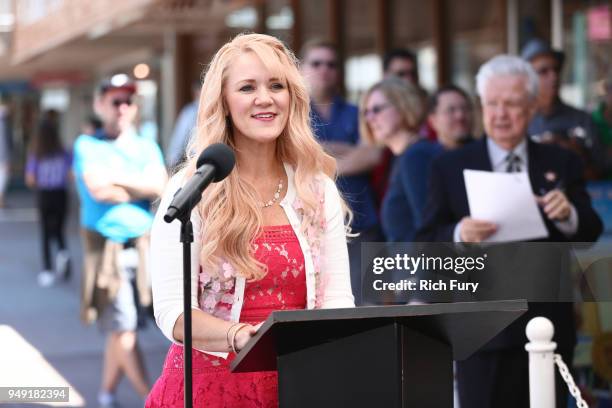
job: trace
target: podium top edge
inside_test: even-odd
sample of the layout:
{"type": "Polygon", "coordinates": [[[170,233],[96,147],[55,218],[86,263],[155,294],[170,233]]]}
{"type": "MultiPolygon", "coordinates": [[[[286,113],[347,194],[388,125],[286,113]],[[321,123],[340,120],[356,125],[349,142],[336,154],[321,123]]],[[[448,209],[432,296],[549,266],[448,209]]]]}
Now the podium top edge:
{"type": "Polygon", "coordinates": [[[368,319],[404,319],[412,317],[435,317],[443,315],[455,315],[501,313],[513,315],[511,321],[527,311],[528,307],[527,300],[516,300],[445,303],[383,306],[370,306],[335,309],[293,310],[278,311],[272,312],[253,338],[247,344],[230,365],[231,370],[235,371],[252,349],[254,349],[261,339],[270,335],[273,327],[302,322],[346,321],[368,319]]]}
{"type": "Polygon", "coordinates": [[[351,308],[300,310],[276,311],[271,314],[267,320],[271,323],[281,323],[314,320],[366,319],[371,318],[394,318],[449,314],[483,312],[517,312],[522,313],[527,311],[527,300],[516,300],[444,303],[373,306],[366,306],[351,308]]]}

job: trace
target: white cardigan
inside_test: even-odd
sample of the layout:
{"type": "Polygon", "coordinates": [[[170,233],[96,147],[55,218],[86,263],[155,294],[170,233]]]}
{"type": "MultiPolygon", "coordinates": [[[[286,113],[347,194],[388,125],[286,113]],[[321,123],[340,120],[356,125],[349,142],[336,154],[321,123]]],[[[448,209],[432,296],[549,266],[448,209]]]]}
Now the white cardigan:
{"type": "MultiPolygon", "coordinates": [[[[321,243],[324,254],[321,260],[320,272],[326,283],[320,301],[316,302],[314,265],[310,247],[305,236],[300,231],[301,222],[293,204],[297,198],[294,181],[294,172],[291,166],[285,164],[288,186],[286,195],[280,203],[297,237],[304,256],[307,294],[307,309],[313,309],[317,303],[323,308],[354,307],[354,299],[351,290],[349,264],[343,213],[339,194],[335,184],[329,177],[324,176],[325,191],[324,204],[326,227],[321,243]]],[[[176,321],[183,312],[182,257],[182,247],[179,241],[180,231],[180,222],[164,223],[163,218],[172,198],[182,183],[183,177],[180,173],[171,178],[163,196],[151,230],[151,247],[149,268],[151,272],[154,308],[156,321],[164,335],[173,342],[178,344],[172,335],[176,321]]],[[[194,229],[194,241],[191,251],[191,300],[192,308],[201,309],[197,296],[198,284],[199,256],[201,249],[200,235],[201,221],[197,212],[193,210],[191,217],[194,229]]],[[[236,277],[234,299],[231,310],[231,321],[239,321],[246,281],[243,277],[236,277]]],[[[222,355],[227,353],[210,353],[222,355]]]]}

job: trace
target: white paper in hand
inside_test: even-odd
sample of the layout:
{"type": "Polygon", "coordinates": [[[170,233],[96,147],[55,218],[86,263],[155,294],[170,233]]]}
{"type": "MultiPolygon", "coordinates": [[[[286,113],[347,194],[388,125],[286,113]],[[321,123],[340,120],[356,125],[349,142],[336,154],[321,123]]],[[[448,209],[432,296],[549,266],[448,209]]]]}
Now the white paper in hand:
{"type": "Polygon", "coordinates": [[[548,233],[541,215],[531,187],[527,172],[506,173],[471,170],[464,170],[464,177],[468,202],[470,210],[470,216],[475,219],[497,223],[498,229],[486,242],[503,242],[539,239],[548,237],[548,233]]]}

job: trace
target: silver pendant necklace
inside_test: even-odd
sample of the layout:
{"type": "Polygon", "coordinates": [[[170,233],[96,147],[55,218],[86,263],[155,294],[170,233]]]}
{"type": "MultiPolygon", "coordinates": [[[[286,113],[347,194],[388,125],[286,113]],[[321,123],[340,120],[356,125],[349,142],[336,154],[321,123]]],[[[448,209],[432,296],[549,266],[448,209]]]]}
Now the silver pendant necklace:
{"type": "Polygon", "coordinates": [[[279,182],[276,192],[274,194],[272,199],[262,205],[262,208],[266,208],[272,206],[280,197],[281,192],[283,187],[282,179],[280,179],[279,182]]]}

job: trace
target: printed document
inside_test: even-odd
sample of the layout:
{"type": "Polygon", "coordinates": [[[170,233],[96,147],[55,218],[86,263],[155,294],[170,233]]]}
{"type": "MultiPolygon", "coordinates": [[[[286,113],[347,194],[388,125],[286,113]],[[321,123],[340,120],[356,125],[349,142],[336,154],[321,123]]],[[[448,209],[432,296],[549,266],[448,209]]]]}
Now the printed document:
{"type": "Polygon", "coordinates": [[[464,170],[464,177],[471,218],[497,223],[498,229],[486,242],[503,242],[539,239],[548,237],[548,233],[531,187],[527,172],[506,173],[471,170],[464,170]]]}

